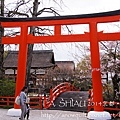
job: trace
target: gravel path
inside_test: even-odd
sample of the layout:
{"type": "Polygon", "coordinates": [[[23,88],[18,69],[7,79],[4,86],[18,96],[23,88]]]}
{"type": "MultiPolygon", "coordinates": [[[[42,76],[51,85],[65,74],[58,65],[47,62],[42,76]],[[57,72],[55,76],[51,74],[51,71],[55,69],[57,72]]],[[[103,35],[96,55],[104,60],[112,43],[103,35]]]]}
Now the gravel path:
{"type": "MultiPolygon", "coordinates": [[[[66,111],[52,110],[31,110],[30,113],[30,120],[87,120],[86,113],[76,112],[66,111]]],[[[7,111],[9,110],[5,109],[0,109],[0,120],[19,120],[19,118],[17,117],[12,117],[7,115],[7,111]]]]}

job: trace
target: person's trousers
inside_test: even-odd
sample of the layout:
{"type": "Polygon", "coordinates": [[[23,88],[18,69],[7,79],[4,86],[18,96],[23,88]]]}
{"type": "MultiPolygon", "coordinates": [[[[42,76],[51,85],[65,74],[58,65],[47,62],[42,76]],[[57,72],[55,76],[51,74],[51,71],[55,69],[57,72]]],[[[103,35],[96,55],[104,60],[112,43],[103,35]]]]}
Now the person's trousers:
{"type": "Polygon", "coordinates": [[[25,103],[24,105],[21,105],[21,120],[24,120],[24,116],[27,112],[27,108],[25,103]]]}
{"type": "Polygon", "coordinates": [[[27,112],[24,116],[25,119],[26,115],[28,120],[29,118],[30,110],[27,110],[27,112]]]}

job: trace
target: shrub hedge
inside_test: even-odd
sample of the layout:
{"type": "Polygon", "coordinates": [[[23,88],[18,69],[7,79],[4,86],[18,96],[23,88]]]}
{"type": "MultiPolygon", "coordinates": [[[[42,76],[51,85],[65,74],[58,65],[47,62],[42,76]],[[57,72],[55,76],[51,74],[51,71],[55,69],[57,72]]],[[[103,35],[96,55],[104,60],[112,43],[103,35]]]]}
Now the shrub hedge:
{"type": "Polygon", "coordinates": [[[11,80],[0,80],[0,96],[14,96],[15,94],[15,81],[11,80]]]}

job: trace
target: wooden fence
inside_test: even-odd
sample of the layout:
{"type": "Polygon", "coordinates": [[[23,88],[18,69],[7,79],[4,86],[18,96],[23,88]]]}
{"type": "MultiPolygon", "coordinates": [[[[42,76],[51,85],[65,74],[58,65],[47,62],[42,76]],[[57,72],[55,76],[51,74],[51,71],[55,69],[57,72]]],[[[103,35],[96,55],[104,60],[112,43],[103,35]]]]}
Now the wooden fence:
{"type": "MultiPolygon", "coordinates": [[[[5,108],[13,108],[14,106],[15,97],[8,97],[0,96],[0,107],[5,108]]],[[[40,97],[30,97],[30,107],[33,109],[42,109],[42,98],[40,97]]]]}

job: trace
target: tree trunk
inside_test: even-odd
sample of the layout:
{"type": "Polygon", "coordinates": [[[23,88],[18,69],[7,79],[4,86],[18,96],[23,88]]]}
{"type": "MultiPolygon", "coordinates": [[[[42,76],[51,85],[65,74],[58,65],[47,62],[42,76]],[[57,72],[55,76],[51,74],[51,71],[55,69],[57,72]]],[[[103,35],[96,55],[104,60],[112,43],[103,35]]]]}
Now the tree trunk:
{"type": "MultiPolygon", "coordinates": [[[[29,80],[31,75],[30,70],[31,70],[32,56],[34,44],[29,44],[28,47],[28,51],[27,62],[26,75],[26,82],[25,83],[27,87],[29,84],[29,80]]],[[[33,5],[33,14],[32,17],[34,18],[38,16],[36,16],[37,12],[39,3],[38,0],[34,0],[33,5]]],[[[30,30],[30,34],[31,34],[35,35],[34,34],[35,27],[31,27],[30,30]]]]}
{"type": "MultiPolygon", "coordinates": [[[[2,40],[2,38],[4,30],[1,25],[0,28],[0,79],[3,79],[4,75],[3,63],[4,49],[4,45],[1,44],[2,40]]],[[[0,14],[2,16],[4,16],[4,0],[1,0],[0,3],[1,1],[0,6],[0,11],[1,9],[0,14]]]]}
{"type": "Polygon", "coordinates": [[[3,34],[3,30],[0,26],[0,79],[3,79],[4,75],[3,62],[4,49],[4,45],[1,44],[2,34],[3,34]]]}
{"type": "Polygon", "coordinates": [[[118,86],[119,80],[118,82],[119,79],[117,74],[116,73],[112,79],[113,87],[113,98],[116,99],[116,93],[119,92],[119,84],[118,86]]]}

